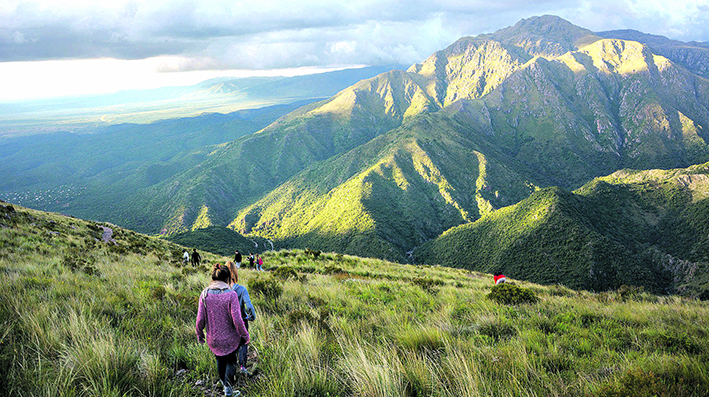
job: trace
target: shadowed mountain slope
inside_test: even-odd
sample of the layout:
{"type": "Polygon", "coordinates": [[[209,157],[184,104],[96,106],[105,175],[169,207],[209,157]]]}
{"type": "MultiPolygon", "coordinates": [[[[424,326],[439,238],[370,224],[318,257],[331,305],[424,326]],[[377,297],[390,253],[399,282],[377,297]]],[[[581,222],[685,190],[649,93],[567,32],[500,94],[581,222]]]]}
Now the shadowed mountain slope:
{"type": "Polygon", "coordinates": [[[615,289],[624,284],[641,286],[659,293],[680,293],[693,296],[709,297],[709,222],[709,163],[684,169],[641,171],[619,171],[609,176],[595,179],[573,193],[556,187],[543,189],[517,204],[494,212],[473,223],[456,227],[415,250],[416,261],[490,272],[500,271],[508,275],[547,284],[562,284],[580,289],[599,290],[615,289]]]}

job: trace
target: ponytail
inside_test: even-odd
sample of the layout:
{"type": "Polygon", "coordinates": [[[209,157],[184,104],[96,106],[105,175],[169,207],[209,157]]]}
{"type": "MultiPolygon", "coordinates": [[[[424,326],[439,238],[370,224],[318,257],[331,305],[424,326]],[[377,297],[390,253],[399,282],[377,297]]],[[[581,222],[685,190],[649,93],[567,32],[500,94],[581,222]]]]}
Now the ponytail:
{"type": "Polygon", "coordinates": [[[230,280],[231,274],[227,266],[217,263],[213,265],[211,276],[213,281],[219,281],[228,282],[230,280]]]}

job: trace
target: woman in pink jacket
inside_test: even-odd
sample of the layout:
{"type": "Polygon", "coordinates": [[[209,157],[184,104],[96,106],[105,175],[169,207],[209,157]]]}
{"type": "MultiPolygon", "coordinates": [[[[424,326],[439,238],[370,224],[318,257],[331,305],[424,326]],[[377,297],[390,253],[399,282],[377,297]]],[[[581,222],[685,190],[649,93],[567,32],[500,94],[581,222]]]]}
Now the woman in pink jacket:
{"type": "Polygon", "coordinates": [[[196,333],[200,343],[204,343],[205,339],[210,349],[216,356],[218,375],[224,386],[225,396],[232,396],[233,390],[232,385],[236,370],[237,359],[236,354],[240,339],[244,339],[247,345],[250,341],[250,337],[242,319],[238,295],[229,287],[230,272],[227,266],[215,264],[212,271],[212,281],[200,296],[196,324],[196,333]]]}

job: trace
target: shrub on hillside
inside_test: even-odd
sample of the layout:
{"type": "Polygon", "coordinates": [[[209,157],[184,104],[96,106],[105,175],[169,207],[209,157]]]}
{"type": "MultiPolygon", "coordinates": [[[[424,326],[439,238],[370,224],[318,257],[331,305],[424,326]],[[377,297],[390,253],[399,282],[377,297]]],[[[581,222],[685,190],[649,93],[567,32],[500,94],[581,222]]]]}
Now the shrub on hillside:
{"type": "Polygon", "coordinates": [[[419,286],[423,289],[428,292],[434,292],[434,287],[445,285],[443,281],[436,279],[420,277],[412,280],[413,283],[419,286]]]}
{"type": "Polygon", "coordinates": [[[276,280],[271,277],[267,278],[253,278],[248,281],[248,290],[255,294],[260,295],[269,300],[276,301],[281,295],[283,291],[282,285],[276,280]]]}
{"type": "Polygon", "coordinates": [[[640,294],[644,291],[644,287],[640,286],[641,287],[630,285],[624,285],[626,284],[620,286],[616,292],[620,297],[622,301],[632,300],[636,300],[640,294]]]}
{"type": "Polygon", "coordinates": [[[290,279],[290,278],[297,279],[298,279],[298,275],[294,268],[289,266],[279,266],[273,273],[273,277],[284,281],[290,279]]]}
{"type": "Polygon", "coordinates": [[[631,367],[623,372],[620,376],[610,383],[602,386],[596,395],[600,397],[618,397],[623,396],[656,397],[695,396],[704,396],[708,386],[707,381],[700,369],[693,365],[678,365],[674,362],[674,366],[653,364],[648,368],[631,367]]]}
{"type": "Polygon", "coordinates": [[[77,247],[76,247],[68,250],[68,251],[64,256],[62,260],[62,264],[73,272],[80,271],[90,275],[100,276],[100,272],[94,267],[95,258],[88,256],[77,247]]]}
{"type": "Polygon", "coordinates": [[[534,303],[538,302],[538,298],[531,290],[507,283],[503,283],[492,287],[491,291],[487,296],[487,298],[502,304],[514,305],[519,304],[534,303]]]}
{"type": "Polygon", "coordinates": [[[297,309],[292,311],[288,315],[288,320],[291,325],[294,326],[304,322],[304,323],[313,324],[316,319],[310,311],[306,309],[297,309]]]}
{"type": "Polygon", "coordinates": [[[336,266],[331,265],[327,265],[322,273],[326,275],[337,274],[347,274],[347,272],[341,268],[336,266]]]}
{"type": "Polygon", "coordinates": [[[183,258],[183,251],[177,248],[172,248],[171,251],[171,262],[177,266],[181,266],[183,258]]]}
{"type": "Polygon", "coordinates": [[[321,255],[321,251],[319,250],[314,250],[306,249],[305,252],[306,255],[312,255],[316,260],[321,255]]]}

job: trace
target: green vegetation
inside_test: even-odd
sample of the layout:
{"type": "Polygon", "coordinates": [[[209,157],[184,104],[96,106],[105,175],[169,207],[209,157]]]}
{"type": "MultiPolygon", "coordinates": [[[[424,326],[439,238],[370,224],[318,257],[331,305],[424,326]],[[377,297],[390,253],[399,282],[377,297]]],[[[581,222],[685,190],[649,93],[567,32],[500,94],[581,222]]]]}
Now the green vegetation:
{"type": "Polygon", "coordinates": [[[534,292],[529,289],[524,288],[508,283],[492,286],[490,294],[486,297],[497,302],[510,305],[533,303],[537,303],[538,299],[534,292]]]}
{"type": "MultiPolygon", "coordinates": [[[[493,292],[491,275],[451,268],[404,265],[325,252],[314,256],[311,250],[264,252],[265,268],[282,270],[264,273],[241,268],[239,277],[249,288],[258,318],[250,324],[252,339],[250,368],[255,376],[239,380],[241,390],[249,396],[522,396],[621,396],[706,396],[709,389],[709,304],[673,296],[657,296],[631,286],[601,294],[509,280],[538,298],[536,302],[508,305],[486,298],[493,292]]],[[[219,394],[214,357],[205,345],[198,345],[194,331],[197,297],[208,281],[207,268],[180,267],[180,246],[110,226],[3,204],[0,216],[0,273],[0,394],[11,396],[195,396],[219,394]],[[113,227],[116,244],[102,241],[102,226],[113,227]],[[71,261],[73,247],[78,247],[83,261],[71,261]]],[[[207,254],[206,263],[228,259],[207,254]]]]}
{"type": "MultiPolygon", "coordinates": [[[[658,38],[639,36],[639,42],[601,37],[552,15],[521,20],[518,24],[489,35],[465,37],[405,71],[395,70],[362,80],[327,99],[306,105],[280,117],[282,109],[246,112],[229,121],[218,116],[119,128],[89,137],[73,135],[54,140],[73,149],[64,162],[43,161],[57,156],[49,145],[39,155],[10,147],[0,153],[6,168],[0,171],[0,186],[51,182],[63,175],[76,175],[72,185],[42,196],[45,207],[93,219],[103,219],[149,234],[171,235],[212,226],[228,227],[252,239],[267,238],[280,248],[305,248],[406,262],[415,248],[456,226],[468,224],[526,198],[540,188],[555,186],[568,190],[577,189],[597,177],[630,167],[637,169],[680,168],[709,161],[707,96],[709,80],[703,78],[706,48],[685,43],[663,43],[662,56],[652,52],[658,38]],[[63,197],[77,193],[82,198],[67,202],[63,197]]],[[[673,253],[674,248],[701,256],[709,246],[695,237],[665,239],[659,229],[652,235],[673,243],[654,251],[656,243],[624,233],[632,230],[616,224],[617,230],[589,229],[571,213],[567,221],[581,240],[592,243],[589,249],[570,242],[574,249],[551,259],[543,256],[563,234],[550,232],[550,243],[537,243],[528,235],[520,244],[549,247],[520,247],[522,252],[535,251],[545,266],[555,261],[564,272],[554,281],[535,276],[538,282],[560,282],[580,278],[574,286],[597,289],[618,287],[620,280],[603,281],[602,274],[613,255],[637,269],[640,262],[653,263],[648,288],[657,292],[668,286],[661,269],[685,266],[659,260],[663,253],[694,264],[707,262],[673,253]],[[589,267],[597,258],[602,264],[601,274],[589,267]],[[584,260],[587,268],[564,267],[584,260]]],[[[705,204],[699,203],[687,212],[665,218],[662,231],[700,230],[707,217],[691,220],[691,216],[707,213],[705,204]]],[[[222,238],[210,238],[211,251],[231,252],[232,246],[217,246],[222,238]]],[[[697,279],[686,282],[693,295],[704,293],[697,279]]],[[[308,79],[295,83],[288,92],[308,91],[308,79]]],[[[589,199],[583,206],[598,206],[589,199]]],[[[645,272],[631,275],[643,279],[645,272]]],[[[503,259],[487,256],[484,261],[503,259]]],[[[223,244],[234,244],[225,236],[223,244]]]]}
{"type": "Polygon", "coordinates": [[[169,236],[168,240],[187,247],[192,247],[225,256],[230,256],[233,258],[235,251],[239,251],[243,257],[243,261],[248,263],[246,258],[249,253],[259,253],[271,248],[271,245],[266,239],[258,237],[248,238],[230,229],[219,226],[210,226],[204,228],[169,236]]]}
{"type": "Polygon", "coordinates": [[[624,171],[590,182],[573,193],[557,188],[541,189],[516,205],[498,210],[473,223],[453,228],[438,238],[423,245],[414,252],[417,261],[489,272],[500,271],[528,281],[547,284],[561,284],[574,288],[600,291],[617,289],[624,285],[641,286],[655,293],[676,293],[705,299],[709,290],[707,271],[709,264],[706,247],[709,243],[707,231],[709,178],[709,163],[685,169],[635,172],[624,171]]]}
{"type": "MultiPolygon", "coordinates": [[[[556,186],[570,190],[627,166],[640,169],[685,167],[709,161],[709,146],[704,139],[706,112],[703,99],[709,90],[706,80],[664,58],[652,56],[642,44],[614,39],[605,40],[558,18],[549,16],[527,20],[491,35],[464,38],[404,72],[394,71],[363,81],[322,102],[303,107],[257,133],[220,148],[201,166],[152,187],[139,213],[164,214],[161,225],[171,233],[209,224],[226,225],[245,235],[269,238],[280,247],[317,249],[404,262],[412,250],[457,225],[469,223],[500,208],[518,203],[540,187],[556,186]]],[[[655,280],[654,291],[664,288],[663,282],[655,280]]],[[[599,244],[616,245],[612,238],[599,244]]]]}

